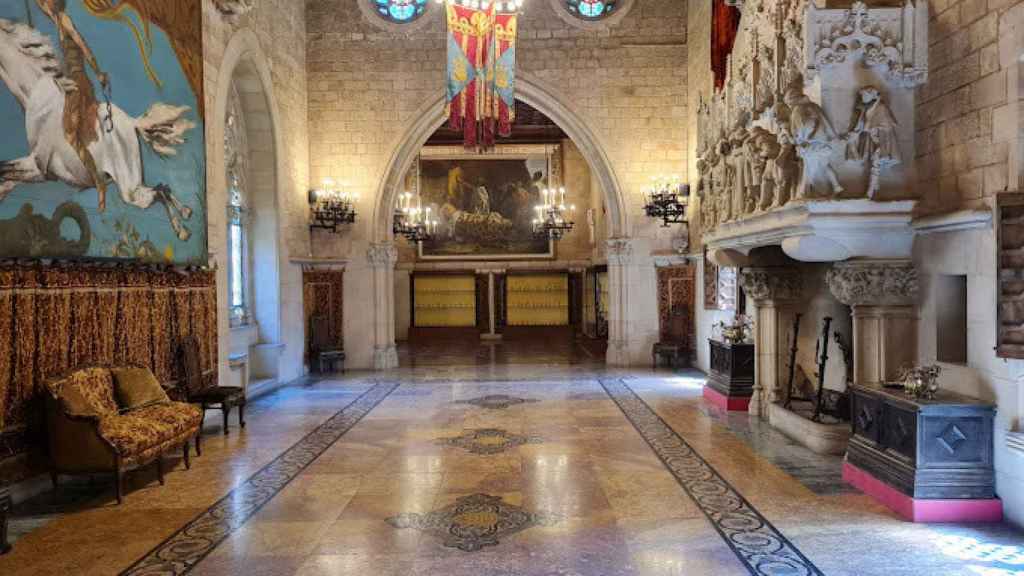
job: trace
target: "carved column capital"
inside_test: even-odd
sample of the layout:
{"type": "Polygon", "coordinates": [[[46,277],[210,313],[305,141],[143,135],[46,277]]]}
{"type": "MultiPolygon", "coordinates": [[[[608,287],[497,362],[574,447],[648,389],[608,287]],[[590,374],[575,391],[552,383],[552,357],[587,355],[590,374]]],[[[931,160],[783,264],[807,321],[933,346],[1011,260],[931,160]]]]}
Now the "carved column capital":
{"type": "Polygon", "coordinates": [[[626,266],[632,262],[634,252],[633,247],[633,241],[626,238],[614,238],[607,241],[607,257],[610,265],[626,266]]]}
{"type": "Polygon", "coordinates": [[[763,268],[746,268],[741,271],[739,281],[746,295],[756,302],[775,300],[795,300],[800,298],[802,294],[802,277],[799,269],[783,267],[765,267],[763,268]]]}
{"type": "Polygon", "coordinates": [[[369,263],[372,268],[381,268],[394,267],[398,258],[398,252],[394,244],[386,243],[371,244],[367,253],[367,258],[369,263]]]}
{"type": "Polygon", "coordinates": [[[913,305],[918,295],[919,287],[917,270],[910,261],[853,261],[838,263],[829,272],[827,278],[828,286],[835,297],[847,306],[906,306],[913,305]]]}

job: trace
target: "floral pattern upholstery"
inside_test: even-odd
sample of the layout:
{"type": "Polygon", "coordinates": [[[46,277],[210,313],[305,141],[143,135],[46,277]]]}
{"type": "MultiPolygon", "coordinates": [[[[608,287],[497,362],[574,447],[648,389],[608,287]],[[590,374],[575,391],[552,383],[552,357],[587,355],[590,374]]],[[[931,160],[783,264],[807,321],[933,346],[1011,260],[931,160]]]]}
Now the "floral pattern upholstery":
{"type": "Polygon", "coordinates": [[[197,434],[202,421],[202,411],[195,405],[174,401],[151,405],[121,413],[115,397],[113,376],[108,368],[89,367],[78,370],[61,379],[51,381],[46,385],[49,391],[57,400],[66,389],[73,387],[81,394],[100,417],[94,432],[117,453],[123,465],[130,466],[147,462],[166,452],[180,447],[197,434]]]}
{"type": "Polygon", "coordinates": [[[64,378],[50,382],[48,386],[51,393],[55,397],[59,397],[64,387],[74,387],[86,399],[96,414],[102,417],[117,414],[118,407],[114,394],[114,385],[112,375],[108,368],[85,368],[76,371],[64,378]]]}
{"type": "Polygon", "coordinates": [[[185,403],[171,402],[142,408],[120,415],[111,415],[102,419],[99,424],[99,432],[102,437],[113,445],[116,451],[123,457],[130,458],[160,447],[169,442],[174,446],[179,446],[183,442],[178,438],[184,433],[186,438],[196,433],[201,420],[201,411],[196,407],[185,403]]]}

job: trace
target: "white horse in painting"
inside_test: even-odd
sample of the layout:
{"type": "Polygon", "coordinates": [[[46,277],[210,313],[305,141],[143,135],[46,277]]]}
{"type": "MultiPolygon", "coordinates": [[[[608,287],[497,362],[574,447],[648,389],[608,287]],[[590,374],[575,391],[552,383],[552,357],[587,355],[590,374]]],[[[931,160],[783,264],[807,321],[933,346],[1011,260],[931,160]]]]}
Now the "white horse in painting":
{"type": "MultiPolygon", "coordinates": [[[[27,25],[0,18],[0,77],[25,111],[29,154],[22,158],[0,162],[0,202],[20,183],[58,181],[83,191],[95,187],[96,183],[65,135],[63,125],[65,95],[58,83],[64,81],[61,64],[49,38],[27,25]]],[[[118,107],[101,102],[96,129],[99,138],[89,146],[99,171],[116,184],[124,202],[141,209],[147,209],[157,201],[165,206],[172,229],[180,240],[187,240],[192,233],[181,222],[191,218],[192,209],[180,202],[165,183],[150,187],[144,183],[144,170],[140,140],[148,145],[160,156],[173,156],[185,141],[185,134],[196,125],[183,116],[190,108],[157,103],[141,118],[132,118],[118,107]]]]}

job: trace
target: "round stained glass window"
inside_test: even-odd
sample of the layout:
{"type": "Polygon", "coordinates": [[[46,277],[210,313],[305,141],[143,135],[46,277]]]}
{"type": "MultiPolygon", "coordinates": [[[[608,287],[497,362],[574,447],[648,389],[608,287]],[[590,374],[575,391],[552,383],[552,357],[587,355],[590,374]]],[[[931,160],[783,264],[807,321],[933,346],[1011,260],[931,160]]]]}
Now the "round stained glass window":
{"type": "Polygon", "coordinates": [[[566,6],[569,12],[578,17],[584,20],[598,20],[614,13],[619,0],[566,0],[566,6]]]}
{"type": "Polygon", "coordinates": [[[406,23],[414,21],[426,11],[428,0],[369,0],[373,5],[378,15],[391,22],[400,23],[406,23]]]}

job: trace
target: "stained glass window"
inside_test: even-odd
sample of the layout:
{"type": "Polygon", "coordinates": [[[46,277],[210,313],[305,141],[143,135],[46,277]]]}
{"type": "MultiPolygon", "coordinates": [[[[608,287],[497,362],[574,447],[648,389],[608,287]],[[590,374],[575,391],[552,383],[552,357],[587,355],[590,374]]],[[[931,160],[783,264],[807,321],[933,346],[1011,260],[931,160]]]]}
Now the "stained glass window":
{"type": "Polygon", "coordinates": [[[614,13],[619,0],[566,0],[566,6],[570,13],[584,20],[598,20],[614,13]]]}
{"type": "Polygon", "coordinates": [[[377,13],[383,18],[389,21],[397,23],[407,23],[417,19],[424,13],[427,7],[428,0],[365,0],[372,2],[377,13]]]}

